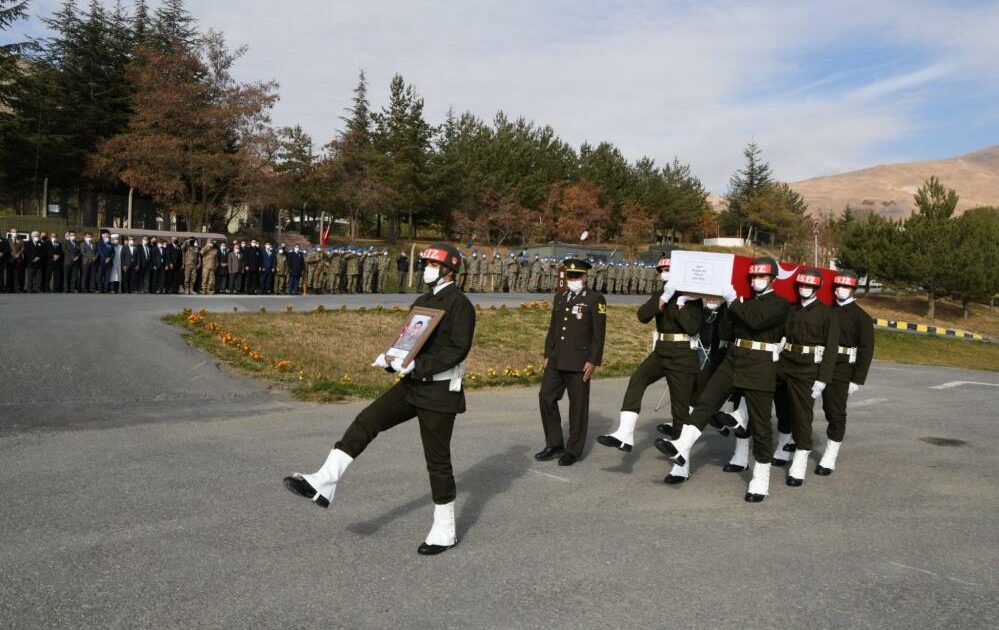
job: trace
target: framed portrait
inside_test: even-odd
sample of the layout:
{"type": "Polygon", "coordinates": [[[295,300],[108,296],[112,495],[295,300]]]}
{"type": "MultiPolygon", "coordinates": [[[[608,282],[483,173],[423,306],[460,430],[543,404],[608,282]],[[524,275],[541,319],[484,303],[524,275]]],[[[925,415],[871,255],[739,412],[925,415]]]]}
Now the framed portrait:
{"type": "Polygon", "coordinates": [[[409,313],[404,325],[384,353],[389,361],[393,359],[401,359],[403,365],[409,364],[418,353],[446,313],[442,310],[419,307],[414,307],[409,313]]]}

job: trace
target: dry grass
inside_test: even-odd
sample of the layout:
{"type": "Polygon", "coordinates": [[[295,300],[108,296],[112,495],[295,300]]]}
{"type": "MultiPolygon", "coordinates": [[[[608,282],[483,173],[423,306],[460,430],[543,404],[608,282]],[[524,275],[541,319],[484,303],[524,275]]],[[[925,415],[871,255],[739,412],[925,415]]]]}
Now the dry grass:
{"type": "Polygon", "coordinates": [[[858,302],[872,317],[904,321],[975,332],[991,338],[999,338],[999,315],[989,313],[988,305],[971,304],[972,316],[968,319],[964,319],[961,304],[945,300],[938,300],[936,306],[936,316],[933,320],[926,317],[927,299],[925,295],[873,295],[859,298],[858,302]]]}
{"type": "MultiPolygon", "coordinates": [[[[406,318],[404,309],[370,309],[299,312],[290,311],[225,314],[184,314],[167,317],[167,321],[185,327],[191,344],[217,356],[242,371],[285,383],[301,399],[324,402],[373,397],[394,383],[395,376],[369,366],[373,359],[384,350],[406,318]]],[[[477,325],[465,383],[469,389],[539,383],[543,349],[550,313],[548,302],[535,302],[516,308],[477,308],[477,325]]],[[[877,360],[999,370],[999,345],[931,338],[916,335],[878,331],[876,354],[877,360]]],[[[634,307],[610,307],[608,311],[608,329],[603,365],[595,372],[597,377],[629,375],[651,349],[651,327],[637,322],[634,307]]]]}

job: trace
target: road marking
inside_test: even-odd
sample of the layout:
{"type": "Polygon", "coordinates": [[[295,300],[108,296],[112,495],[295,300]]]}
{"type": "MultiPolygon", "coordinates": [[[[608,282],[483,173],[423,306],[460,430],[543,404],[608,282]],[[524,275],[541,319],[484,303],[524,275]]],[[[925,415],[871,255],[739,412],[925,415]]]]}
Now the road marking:
{"type": "Polygon", "coordinates": [[[857,402],[848,406],[852,409],[869,406],[890,401],[893,399],[885,398],[872,398],[857,402]]]}
{"type": "Polygon", "coordinates": [[[995,387],[999,387],[999,383],[972,382],[970,381],[952,381],[954,382],[949,382],[936,386],[929,387],[931,389],[940,390],[953,388],[966,385],[990,386],[995,387]]]}
{"type": "Polygon", "coordinates": [[[534,473],[540,475],[560,481],[568,483],[571,483],[571,480],[551,474],[532,469],[528,469],[528,472],[534,473]]]}

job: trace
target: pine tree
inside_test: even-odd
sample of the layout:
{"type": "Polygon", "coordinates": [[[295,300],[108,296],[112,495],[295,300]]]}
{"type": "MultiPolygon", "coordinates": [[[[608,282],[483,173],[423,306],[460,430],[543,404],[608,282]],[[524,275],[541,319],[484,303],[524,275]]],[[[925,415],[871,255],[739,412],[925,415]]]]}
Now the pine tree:
{"type": "Polygon", "coordinates": [[[738,232],[741,236],[744,231],[751,231],[755,226],[747,213],[745,206],[753,197],[773,184],[772,173],[769,164],[762,159],[762,149],[754,142],[750,142],[743,151],[746,162],[744,168],[739,170],[730,178],[729,189],[726,198],[728,207],[721,217],[722,227],[729,231],[738,232]]]}
{"type": "Polygon", "coordinates": [[[198,30],[196,21],[184,5],[184,0],[163,0],[162,4],[156,11],[150,35],[150,43],[162,52],[169,52],[173,47],[178,46],[185,50],[193,50],[198,40],[198,30]]]}
{"type": "Polygon", "coordinates": [[[145,45],[149,36],[151,21],[148,5],[146,0],[136,0],[133,7],[131,22],[132,36],[133,42],[137,45],[145,45]]]}
{"type": "Polygon", "coordinates": [[[951,260],[955,235],[951,218],[955,212],[959,198],[956,191],[947,188],[934,176],[922,184],[914,196],[916,211],[904,224],[906,246],[903,252],[904,270],[909,281],[914,285],[924,287],[928,295],[927,318],[935,318],[935,301],[938,296],[946,293],[947,267],[951,260]]]}
{"type": "Polygon", "coordinates": [[[346,109],[349,116],[340,118],[346,123],[346,131],[357,135],[360,140],[364,142],[370,140],[371,130],[371,117],[370,106],[367,95],[367,84],[365,72],[362,68],[359,73],[358,83],[353,92],[352,106],[346,109]]]}

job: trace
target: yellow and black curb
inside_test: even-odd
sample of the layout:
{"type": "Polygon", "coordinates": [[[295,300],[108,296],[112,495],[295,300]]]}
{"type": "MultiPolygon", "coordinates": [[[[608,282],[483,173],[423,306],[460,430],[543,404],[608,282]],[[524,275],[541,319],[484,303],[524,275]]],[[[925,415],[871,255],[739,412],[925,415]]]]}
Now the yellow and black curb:
{"type": "Polygon", "coordinates": [[[877,328],[924,334],[941,337],[973,341],[990,341],[988,339],[979,334],[958,329],[948,329],[926,324],[919,324],[911,322],[882,319],[875,319],[875,327],[877,328]]]}

